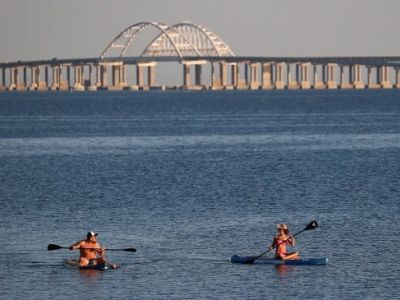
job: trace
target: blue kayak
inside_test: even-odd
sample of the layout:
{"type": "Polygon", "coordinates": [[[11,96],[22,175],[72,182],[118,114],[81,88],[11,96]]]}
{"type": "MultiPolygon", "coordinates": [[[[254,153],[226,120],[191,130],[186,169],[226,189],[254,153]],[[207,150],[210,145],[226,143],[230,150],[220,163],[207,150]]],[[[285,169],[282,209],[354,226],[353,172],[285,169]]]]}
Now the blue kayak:
{"type": "MultiPolygon", "coordinates": [[[[328,262],[328,258],[313,258],[303,259],[289,260],[285,260],[262,258],[258,258],[252,263],[257,264],[263,264],[284,265],[326,265],[328,262]]],[[[233,255],[231,258],[231,262],[234,263],[239,263],[246,264],[254,258],[256,257],[252,256],[247,256],[233,255]]]]}
{"type": "Polygon", "coordinates": [[[68,266],[68,267],[72,267],[77,268],[81,270],[97,270],[104,271],[109,269],[108,265],[106,264],[101,264],[84,266],[84,267],[79,266],[79,264],[77,260],[69,258],[68,258],[64,260],[64,264],[68,266]]]}

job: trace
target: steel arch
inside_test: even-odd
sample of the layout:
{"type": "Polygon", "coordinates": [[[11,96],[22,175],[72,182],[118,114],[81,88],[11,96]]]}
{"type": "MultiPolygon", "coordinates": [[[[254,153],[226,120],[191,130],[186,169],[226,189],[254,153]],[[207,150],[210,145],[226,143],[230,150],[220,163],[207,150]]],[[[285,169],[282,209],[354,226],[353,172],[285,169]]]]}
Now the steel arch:
{"type": "MultiPolygon", "coordinates": [[[[181,36],[183,38],[191,44],[193,48],[197,50],[196,53],[192,52],[187,53],[184,57],[199,56],[235,56],[229,46],[225,43],[214,33],[205,27],[194,24],[190,22],[182,22],[184,23],[179,23],[172,26],[181,36]]],[[[163,56],[162,53],[166,50],[161,49],[160,45],[165,43],[166,38],[165,34],[161,33],[146,47],[141,56],[149,57],[156,56],[157,53],[162,54],[159,56],[163,56]]]]}
{"type": "MultiPolygon", "coordinates": [[[[207,28],[201,25],[198,25],[191,22],[187,22],[178,23],[173,25],[172,27],[178,29],[179,28],[192,27],[196,30],[200,32],[209,42],[211,44],[215,51],[214,55],[209,55],[212,56],[235,56],[235,55],[229,46],[216,34],[207,28]]],[[[208,56],[205,54],[203,54],[203,56],[208,56]]],[[[199,47],[195,47],[200,50],[199,47]]],[[[208,48],[206,51],[210,51],[208,48]]],[[[197,46],[197,44],[193,45],[197,46]]]]}
{"type": "Polygon", "coordinates": [[[158,36],[162,36],[166,38],[169,42],[177,56],[182,58],[183,56],[180,48],[184,47],[193,49],[193,51],[197,52],[189,42],[183,37],[173,28],[165,24],[157,22],[140,22],[126,28],[111,41],[103,51],[100,56],[100,60],[104,58],[109,50],[113,48],[122,48],[119,57],[124,57],[127,50],[132,43],[137,34],[146,27],[149,26],[155,27],[157,29],[161,32],[158,36]],[[173,39],[180,38],[180,40],[176,41],[173,39]],[[128,40],[123,41],[124,37],[128,40]]]}
{"type": "Polygon", "coordinates": [[[157,22],[139,22],[128,27],[115,37],[107,46],[100,55],[100,59],[103,59],[111,49],[119,48],[123,49],[119,53],[119,57],[124,57],[127,50],[141,30],[148,26],[154,27],[161,32],[147,45],[140,56],[143,57],[172,57],[176,56],[180,58],[188,57],[213,56],[235,56],[230,47],[219,38],[216,34],[205,27],[188,22],[178,23],[172,26],[157,22]]]}

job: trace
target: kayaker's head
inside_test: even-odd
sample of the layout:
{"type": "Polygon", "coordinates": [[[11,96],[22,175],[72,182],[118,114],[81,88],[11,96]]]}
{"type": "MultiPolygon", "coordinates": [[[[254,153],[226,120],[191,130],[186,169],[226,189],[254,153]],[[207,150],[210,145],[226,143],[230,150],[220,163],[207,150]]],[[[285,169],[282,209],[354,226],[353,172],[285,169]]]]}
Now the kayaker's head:
{"type": "Polygon", "coordinates": [[[98,234],[93,231],[91,231],[87,233],[87,239],[88,241],[92,241],[95,242],[96,240],[96,238],[98,234]]]}
{"type": "Polygon", "coordinates": [[[288,225],[283,223],[278,224],[276,225],[276,229],[279,231],[283,231],[286,235],[290,233],[289,232],[288,225]]]}

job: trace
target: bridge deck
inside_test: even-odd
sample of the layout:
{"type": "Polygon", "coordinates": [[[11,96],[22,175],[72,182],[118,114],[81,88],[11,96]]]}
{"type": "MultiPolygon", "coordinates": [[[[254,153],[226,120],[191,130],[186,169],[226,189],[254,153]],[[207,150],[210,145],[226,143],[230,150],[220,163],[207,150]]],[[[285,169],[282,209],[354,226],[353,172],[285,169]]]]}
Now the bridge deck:
{"type": "Polygon", "coordinates": [[[26,61],[4,62],[0,63],[0,68],[7,68],[27,66],[46,65],[70,65],[95,64],[121,62],[125,64],[134,64],[150,62],[172,62],[195,61],[224,62],[233,63],[243,62],[258,63],[274,62],[277,63],[303,63],[324,64],[331,63],[348,65],[353,64],[381,66],[382,65],[400,67],[400,56],[343,56],[321,57],[305,57],[255,56],[238,56],[218,57],[214,56],[206,57],[187,57],[183,58],[175,57],[136,57],[119,57],[105,58],[101,59],[97,57],[91,58],[82,58],[60,59],[55,58],[48,60],[36,60],[26,61]]]}

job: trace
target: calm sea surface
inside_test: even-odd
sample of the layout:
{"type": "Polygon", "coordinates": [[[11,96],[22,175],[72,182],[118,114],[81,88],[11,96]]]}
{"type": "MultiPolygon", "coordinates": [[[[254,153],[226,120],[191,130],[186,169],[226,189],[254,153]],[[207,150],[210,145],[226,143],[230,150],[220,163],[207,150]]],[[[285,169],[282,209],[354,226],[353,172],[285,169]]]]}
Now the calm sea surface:
{"type": "Polygon", "coordinates": [[[196,92],[0,93],[0,299],[13,299],[239,299],[395,299],[400,293],[399,259],[400,251],[400,91],[196,92]],[[265,251],[275,233],[274,224],[287,222],[293,232],[301,231],[314,218],[321,226],[298,236],[296,248],[303,257],[329,257],[328,266],[297,266],[279,268],[269,265],[237,265],[228,261],[233,254],[257,255],[265,251]],[[48,243],[67,246],[83,238],[90,229],[99,232],[99,241],[108,248],[137,248],[137,253],[108,251],[108,259],[120,265],[120,269],[105,272],[71,269],[63,265],[63,258],[76,257],[78,253],[67,250],[46,251],[48,243]]]}

